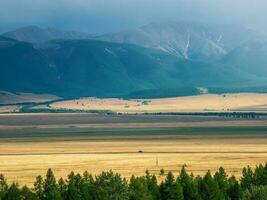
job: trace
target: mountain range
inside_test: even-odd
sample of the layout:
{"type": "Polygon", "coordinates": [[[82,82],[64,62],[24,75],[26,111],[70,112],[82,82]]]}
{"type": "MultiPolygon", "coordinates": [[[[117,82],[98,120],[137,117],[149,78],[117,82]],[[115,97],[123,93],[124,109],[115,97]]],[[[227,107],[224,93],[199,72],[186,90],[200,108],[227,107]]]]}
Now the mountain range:
{"type": "Polygon", "coordinates": [[[225,55],[236,47],[249,40],[256,37],[260,37],[260,34],[241,25],[211,25],[192,22],[167,22],[163,23],[152,23],[145,26],[124,32],[109,34],[95,37],[101,40],[122,43],[127,43],[134,44],[150,48],[158,49],[184,59],[217,59],[225,55]]]}
{"type": "Polygon", "coordinates": [[[86,96],[146,98],[171,96],[192,95],[201,93],[203,89],[215,92],[250,92],[265,91],[267,84],[267,37],[263,34],[240,25],[210,25],[192,22],[164,22],[154,23],[128,31],[95,36],[91,34],[74,32],[67,32],[54,29],[44,29],[32,26],[5,33],[0,38],[0,90],[16,92],[48,93],[70,98],[86,96]]]}
{"type": "Polygon", "coordinates": [[[2,36],[20,41],[28,42],[33,43],[42,43],[47,42],[51,40],[62,39],[87,39],[92,38],[93,34],[84,33],[73,31],[62,31],[52,28],[42,28],[35,26],[28,26],[19,29],[2,34],[2,36]]]}

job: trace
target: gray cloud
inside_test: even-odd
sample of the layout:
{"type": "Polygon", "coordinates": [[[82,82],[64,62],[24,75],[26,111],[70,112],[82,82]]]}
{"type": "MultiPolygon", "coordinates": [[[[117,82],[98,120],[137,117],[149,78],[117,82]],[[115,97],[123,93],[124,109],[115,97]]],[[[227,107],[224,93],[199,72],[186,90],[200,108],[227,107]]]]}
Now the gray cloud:
{"type": "Polygon", "coordinates": [[[0,31],[5,31],[23,26],[32,25],[37,25],[43,27],[55,27],[63,29],[75,30],[100,33],[113,31],[117,31],[142,25],[153,21],[164,20],[195,20],[210,23],[238,23],[248,25],[255,28],[263,29],[267,29],[266,21],[267,17],[267,13],[265,9],[267,6],[267,2],[263,0],[185,0],[74,0],[0,0],[0,31]]]}

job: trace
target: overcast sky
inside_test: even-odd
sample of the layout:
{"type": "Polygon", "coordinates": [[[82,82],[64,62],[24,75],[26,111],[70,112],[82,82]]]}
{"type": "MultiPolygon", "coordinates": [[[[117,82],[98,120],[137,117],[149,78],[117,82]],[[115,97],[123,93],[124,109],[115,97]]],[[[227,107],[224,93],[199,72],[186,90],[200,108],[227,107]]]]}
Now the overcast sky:
{"type": "Polygon", "coordinates": [[[243,24],[258,29],[267,30],[267,0],[0,0],[0,32],[4,32],[13,29],[29,25],[35,25],[43,27],[52,27],[64,30],[72,30],[89,32],[94,33],[101,33],[119,31],[143,25],[151,22],[167,20],[182,20],[199,21],[208,23],[243,24]]]}

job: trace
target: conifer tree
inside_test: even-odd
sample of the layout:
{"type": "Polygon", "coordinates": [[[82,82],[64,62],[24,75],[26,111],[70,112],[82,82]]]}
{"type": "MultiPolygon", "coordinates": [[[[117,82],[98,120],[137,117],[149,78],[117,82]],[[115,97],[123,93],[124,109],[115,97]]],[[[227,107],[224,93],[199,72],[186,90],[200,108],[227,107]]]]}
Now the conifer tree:
{"type": "Polygon", "coordinates": [[[87,200],[91,200],[93,199],[94,189],[94,181],[93,176],[86,171],[83,174],[82,180],[81,191],[82,199],[87,200]]]}
{"type": "Polygon", "coordinates": [[[8,189],[8,186],[5,178],[3,174],[0,174],[0,200],[1,198],[2,200],[5,195],[8,189]]]}
{"type": "Polygon", "coordinates": [[[81,178],[80,174],[75,175],[74,172],[71,172],[68,177],[67,183],[67,200],[81,200],[82,198],[81,194],[82,182],[82,176],[81,178]]]}
{"type": "Polygon", "coordinates": [[[214,179],[217,183],[219,187],[219,189],[226,200],[227,196],[228,184],[228,178],[226,173],[223,167],[220,167],[218,171],[215,173],[214,178],[214,179]]]}
{"type": "Polygon", "coordinates": [[[267,172],[265,167],[261,164],[257,166],[256,167],[254,171],[254,184],[257,185],[267,185],[267,172]]]}
{"type": "Polygon", "coordinates": [[[62,200],[63,199],[66,199],[67,191],[67,186],[63,178],[60,178],[58,182],[58,188],[61,195],[62,200]]]}
{"type": "Polygon", "coordinates": [[[242,191],[241,187],[235,177],[236,176],[233,176],[229,178],[228,182],[227,197],[232,200],[240,200],[242,196],[242,191]]]}
{"type": "Polygon", "coordinates": [[[210,171],[208,171],[205,176],[201,179],[199,179],[198,187],[198,191],[202,199],[213,200],[222,200],[224,199],[222,194],[221,193],[219,189],[219,187],[217,183],[213,178],[210,171]]]}
{"type": "Polygon", "coordinates": [[[147,170],[146,169],[146,173],[145,177],[148,187],[148,189],[153,198],[153,200],[160,200],[160,194],[158,185],[156,176],[154,175],[150,175],[149,171],[147,170]]]}
{"type": "Polygon", "coordinates": [[[253,186],[249,189],[246,189],[242,198],[242,200],[266,200],[267,198],[267,187],[265,186],[253,186]]]}
{"type": "Polygon", "coordinates": [[[127,182],[126,179],[122,179],[120,175],[116,173],[115,175],[112,171],[108,171],[110,172],[102,172],[100,175],[96,176],[95,185],[97,191],[98,197],[96,198],[103,198],[103,199],[107,198],[110,200],[125,200],[129,199],[128,188],[127,182]]]}
{"type": "Polygon", "coordinates": [[[194,182],[194,178],[192,174],[190,177],[186,171],[185,165],[184,167],[183,165],[179,176],[177,179],[177,183],[178,181],[181,185],[182,186],[184,199],[189,200],[195,200],[199,199],[198,195],[197,188],[194,182]]]}
{"type": "Polygon", "coordinates": [[[182,200],[184,199],[183,194],[182,188],[180,184],[174,180],[174,176],[173,176],[172,172],[169,172],[164,183],[163,181],[160,186],[161,199],[168,200],[182,200]]]}
{"type": "Polygon", "coordinates": [[[38,198],[38,199],[43,200],[44,198],[44,193],[43,195],[44,190],[43,192],[44,182],[42,176],[40,176],[40,175],[36,177],[36,180],[34,184],[34,191],[36,195],[38,198]]]}
{"type": "Polygon", "coordinates": [[[254,174],[250,166],[246,167],[248,168],[243,168],[243,171],[241,179],[241,187],[244,189],[249,189],[253,186],[255,182],[254,181],[254,174]]]}
{"type": "Polygon", "coordinates": [[[38,198],[36,194],[30,189],[26,186],[24,186],[21,190],[21,195],[23,200],[38,200],[38,198]]]}
{"type": "Polygon", "coordinates": [[[130,200],[153,200],[153,198],[148,189],[148,185],[146,179],[143,177],[138,177],[136,179],[133,175],[130,180],[129,188],[130,196],[130,200]]]}
{"type": "Polygon", "coordinates": [[[21,193],[19,189],[17,184],[13,183],[8,189],[4,197],[3,196],[3,200],[20,200],[21,198],[21,193]]]}
{"type": "Polygon", "coordinates": [[[46,176],[46,178],[44,182],[44,188],[43,192],[44,196],[44,200],[52,200],[50,199],[57,200],[61,200],[61,196],[57,185],[56,180],[53,173],[51,169],[48,169],[46,176]]]}

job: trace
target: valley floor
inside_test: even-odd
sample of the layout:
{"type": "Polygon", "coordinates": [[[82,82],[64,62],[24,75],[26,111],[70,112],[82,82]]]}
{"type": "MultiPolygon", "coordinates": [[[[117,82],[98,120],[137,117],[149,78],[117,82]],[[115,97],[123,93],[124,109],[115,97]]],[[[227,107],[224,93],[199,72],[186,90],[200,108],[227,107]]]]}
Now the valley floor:
{"type": "Polygon", "coordinates": [[[9,181],[18,181],[20,185],[27,184],[31,185],[38,174],[44,175],[48,168],[53,168],[57,177],[65,177],[70,171],[81,172],[87,170],[91,173],[95,174],[112,169],[128,178],[133,174],[142,176],[147,169],[159,176],[160,169],[170,170],[177,174],[182,165],[186,164],[189,171],[202,175],[209,169],[213,172],[222,165],[229,173],[239,176],[242,172],[242,167],[249,165],[254,166],[267,161],[267,119],[263,117],[259,119],[235,119],[220,117],[198,116],[180,116],[126,115],[114,116],[83,114],[8,114],[0,116],[0,172],[6,175],[9,181]]]}
{"type": "Polygon", "coordinates": [[[171,112],[217,112],[240,111],[267,111],[267,94],[251,93],[239,93],[235,94],[224,94],[220,95],[214,94],[210,94],[194,96],[183,97],[169,98],[134,100],[112,99],[85,98],[81,99],[61,101],[56,102],[49,105],[50,110],[51,109],[84,110],[109,110],[114,112],[125,113],[136,113],[171,112]]]}

